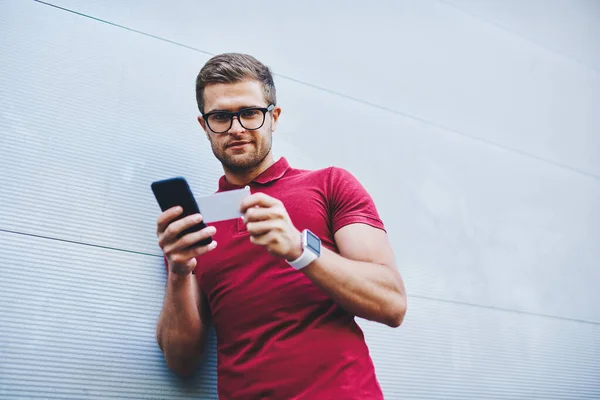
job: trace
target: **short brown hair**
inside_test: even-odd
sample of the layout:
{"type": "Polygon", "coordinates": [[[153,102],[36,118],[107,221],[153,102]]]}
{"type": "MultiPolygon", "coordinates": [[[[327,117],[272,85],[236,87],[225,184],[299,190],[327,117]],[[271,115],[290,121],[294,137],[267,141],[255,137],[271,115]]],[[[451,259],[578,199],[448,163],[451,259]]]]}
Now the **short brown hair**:
{"type": "Polygon", "coordinates": [[[213,57],[203,66],[198,75],[196,81],[196,98],[200,112],[204,113],[204,89],[208,84],[217,83],[234,83],[246,80],[257,80],[262,83],[264,96],[268,104],[276,105],[276,91],[271,70],[262,63],[252,56],[246,54],[234,53],[224,53],[213,57]]]}

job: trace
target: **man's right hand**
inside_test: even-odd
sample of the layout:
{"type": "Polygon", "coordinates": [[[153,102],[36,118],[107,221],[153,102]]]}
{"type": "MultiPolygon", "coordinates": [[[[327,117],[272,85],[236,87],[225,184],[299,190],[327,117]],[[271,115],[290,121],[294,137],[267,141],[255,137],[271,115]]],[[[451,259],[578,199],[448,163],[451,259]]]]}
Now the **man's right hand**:
{"type": "Polygon", "coordinates": [[[212,226],[208,226],[200,231],[192,232],[180,237],[181,232],[197,224],[203,220],[201,214],[194,214],[173,222],[183,211],[181,207],[173,207],[163,212],[157,219],[157,229],[158,243],[166,257],[168,262],[170,271],[178,275],[185,276],[189,275],[194,269],[197,263],[195,257],[199,256],[213,250],[218,243],[214,240],[209,244],[205,246],[191,246],[200,241],[208,238],[216,233],[216,228],[212,226]]]}

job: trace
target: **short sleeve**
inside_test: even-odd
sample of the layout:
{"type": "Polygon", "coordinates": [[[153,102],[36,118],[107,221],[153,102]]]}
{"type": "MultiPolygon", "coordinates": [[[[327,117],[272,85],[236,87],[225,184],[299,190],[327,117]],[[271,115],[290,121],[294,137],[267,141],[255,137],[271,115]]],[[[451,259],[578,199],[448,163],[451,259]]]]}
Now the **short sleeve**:
{"type": "Polygon", "coordinates": [[[374,202],[371,196],[357,179],[349,172],[343,168],[331,167],[329,177],[329,206],[331,217],[332,229],[334,233],[344,226],[355,223],[363,223],[380,229],[385,230],[384,224],[380,217],[374,202]]]}

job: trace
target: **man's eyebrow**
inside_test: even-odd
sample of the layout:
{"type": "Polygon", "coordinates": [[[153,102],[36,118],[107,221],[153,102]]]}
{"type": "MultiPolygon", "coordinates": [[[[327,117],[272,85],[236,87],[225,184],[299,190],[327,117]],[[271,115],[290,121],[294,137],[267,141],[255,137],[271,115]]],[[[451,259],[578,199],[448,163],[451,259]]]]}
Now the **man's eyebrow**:
{"type": "MultiPolygon", "coordinates": [[[[240,107],[239,108],[234,111],[237,111],[250,108],[264,108],[263,106],[259,105],[248,105],[240,107]]],[[[214,109],[204,113],[206,114],[214,112],[233,112],[232,110],[220,109],[214,109]]]]}

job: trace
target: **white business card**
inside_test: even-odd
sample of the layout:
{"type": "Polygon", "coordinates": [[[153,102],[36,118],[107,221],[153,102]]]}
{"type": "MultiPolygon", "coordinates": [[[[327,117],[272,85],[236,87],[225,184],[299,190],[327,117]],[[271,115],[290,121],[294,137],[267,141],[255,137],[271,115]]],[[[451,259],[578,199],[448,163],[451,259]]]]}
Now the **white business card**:
{"type": "Polygon", "coordinates": [[[239,218],[243,215],[240,211],[240,206],[243,199],[251,194],[249,186],[245,188],[220,192],[207,196],[195,198],[202,216],[205,223],[215,222],[239,218]]]}

